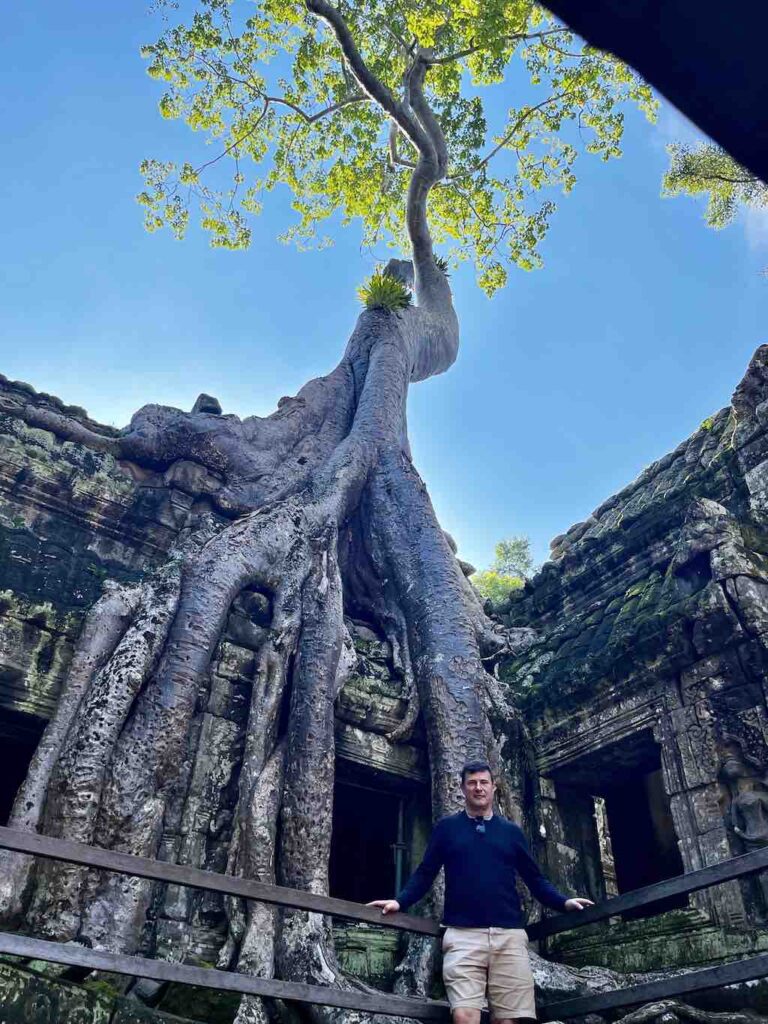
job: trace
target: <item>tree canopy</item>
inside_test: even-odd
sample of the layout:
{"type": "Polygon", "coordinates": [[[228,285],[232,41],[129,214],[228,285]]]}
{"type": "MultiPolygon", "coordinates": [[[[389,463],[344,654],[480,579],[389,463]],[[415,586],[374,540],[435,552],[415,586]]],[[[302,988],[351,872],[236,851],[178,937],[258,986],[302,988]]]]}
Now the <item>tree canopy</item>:
{"type": "Polygon", "coordinates": [[[503,574],[515,576],[524,579],[529,578],[534,569],[534,561],[530,546],[530,539],[523,535],[517,535],[500,541],[495,547],[495,553],[494,568],[503,574]]]}
{"type": "Polygon", "coordinates": [[[704,143],[696,147],[679,144],[669,146],[670,165],[663,179],[663,194],[669,196],[688,195],[693,196],[706,195],[708,199],[705,215],[707,224],[716,229],[721,229],[731,224],[741,208],[748,207],[759,209],[768,208],[768,186],[750,171],[738,164],[729,154],[713,143],[704,143]]]}
{"type": "Polygon", "coordinates": [[[517,535],[500,541],[496,544],[494,561],[489,569],[474,573],[471,578],[473,584],[483,597],[497,603],[505,599],[511,590],[519,589],[530,576],[535,568],[530,546],[530,540],[527,536],[517,535]]]}
{"type": "Polygon", "coordinates": [[[360,220],[365,244],[404,244],[406,195],[418,157],[412,140],[391,115],[391,103],[410,104],[408,73],[415,52],[426,55],[425,97],[447,143],[447,170],[429,196],[429,224],[434,239],[454,264],[472,259],[481,285],[489,294],[505,283],[510,264],[529,269],[541,265],[540,246],[555,208],[554,195],[573,189],[577,155],[584,150],[606,159],[620,155],[625,103],[630,100],[652,118],[656,106],[649,87],[619,60],[588,47],[531,0],[372,0],[361,3],[288,0],[198,0],[189,22],[168,28],[159,40],[143,49],[151,75],[166,85],[159,109],[165,117],[183,119],[193,130],[205,132],[214,146],[211,159],[198,166],[189,161],[148,159],[142,165],[146,186],[140,197],[150,231],[167,225],[181,238],[195,206],[215,246],[246,248],[252,234],[250,215],[259,213],[267,193],[281,185],[290,189],[296,217],[281,237],[302,247],[330,244],[328,221],[338,211],[344,224],[360,220]],[[335,13],[379,87],[375,95],[360,86],[325,18],[316,17],[321,7],[335,13]]]}

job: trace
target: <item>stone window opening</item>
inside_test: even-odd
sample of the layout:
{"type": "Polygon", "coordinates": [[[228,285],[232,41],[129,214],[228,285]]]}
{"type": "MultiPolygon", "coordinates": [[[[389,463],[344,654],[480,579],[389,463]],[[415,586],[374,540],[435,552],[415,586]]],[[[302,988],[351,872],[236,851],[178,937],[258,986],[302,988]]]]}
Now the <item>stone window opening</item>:
{"type": "Polygon", "coordinates": [[[17,791],[26,776],[28,768],[46,724],[44,720],[37,716],[2,707],[0,711],[0,748],[2,752],[2,771],[0,771],[0,824],[7,824],[17,791]]]}

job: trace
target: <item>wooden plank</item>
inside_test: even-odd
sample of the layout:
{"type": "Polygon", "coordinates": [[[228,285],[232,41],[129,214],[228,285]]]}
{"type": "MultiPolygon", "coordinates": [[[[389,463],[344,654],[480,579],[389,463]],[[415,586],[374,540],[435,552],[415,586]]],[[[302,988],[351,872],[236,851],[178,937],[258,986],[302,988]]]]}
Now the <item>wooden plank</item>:
{"type": "Polygon", "coordinates": [[[529,926],[527,930],[530,939],[538,939],[593,923],[638,907],[646,906],[665,898],[695,891],[768,868],[768,847],[682,875],[650,885],[602,902],[594,907],[578,912],[569,912],[544,919],[529,926]]]}
{"type": "Polygon", "coordinates": [[[411,998],[378,992],[346,991],[341,989],[254,977],[207,968],[91,950],[76,944],[60,943],[0,932],[0,953],[167,982],[194,985],[213,989],[368,1012],[422,1020],[447,1022],[449,1018],[448,1003],[411,998]]]}
{"type": "Polygon", "coordinates": [[[401,913],[384,915],[377,909],[350,901],[340,900],[299,890],[202,870],[188,866],[149,859],[31,833],[0,827],[0,847],[16,851],[139,877],[252,899],[293,909],[301,909],[392,928],[436,936],[441,932],[438,923],[429,919],[401,913]]]}
{"type": "Polygon", "coordinates": [[[685,972],[675,976],[629,988],[559,1001],[541,1009],[539,1015],[541,1021],[559,1020],[591,1013],[600,1013],[609,1009],[634,1005],[752,980],[768,975],[768,953],[710,968],[685,972]]]}
{"type": "MultiPolygon", "coordinates": [[[[189,867],[102,849],[68,841],[0,827],[0,847],[44,857],[135,876],[253,899],[294,909],[302,909],[396,929],[434,935],[440,934],[440,925],[433,920],[403,913],[383,915],[376,909],[352,902],[189,867]]],[[[597,906],[548,918],[527,927],[528,935],[533,940],[584,926],[669,897],[695,891],[768,868],[768,847],[642,888],[602,902],[597,906]]]]}

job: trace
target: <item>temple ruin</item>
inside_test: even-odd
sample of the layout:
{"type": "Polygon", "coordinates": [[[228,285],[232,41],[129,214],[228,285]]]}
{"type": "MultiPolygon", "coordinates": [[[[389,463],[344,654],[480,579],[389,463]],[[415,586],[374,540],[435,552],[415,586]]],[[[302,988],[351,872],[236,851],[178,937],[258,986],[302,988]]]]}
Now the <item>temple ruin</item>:
{"type": "MultiPolygon", "coordinates": [[[[523,654],[502,653],[495,673],[521,711],[531,743],[522,817],[537,856],[558,886],[599,900],[768,845],[768,687],[768,346],[757,351],[729,406],[706,420],[691,437],[552,544],[552,557],[531,581],[491,612],[504,625],[535,629],[538,638],[523,654]]],[[[57,698],[84,615],[109,580],[131,581],[160,564],[204,493],[200,466],[183,460],[158,473],[28,425],[21,412],[30,404],[61,411],[61,401],[2,378],[0,392],[0,719],[5,769],[0,778],[0,819],[3,823],[57,698]]],[[[361,902],[392,893],[418,860],[430,826],[428,761],[419,725],[407,742],[392,743],[386,737],[408,711],[387,641],[367,622],[349,618],[358,666],[337,700],[335,811],[329,894],[361,902]]],[[[270,614],[268,599],[254,590],[235,600],[206,690],[199,692],[191,745],[162,840],[160,857],[224,872],[255,659],[270,614]]],[[[768,949],[768,882],[758,877],[724,884],[653,908],[546,940],[545,956],[572,966],[597,965],[632,972],[713,964],[768,949]]],[[[157,890],[143,944],[146,955],[214,964],[227,935],[222,898],[168,885],[157,890]]],[[[344,967],[382,987],[391,986],[401,940],[397,933],[337,922],[335,941],[344,967]]],[[[57,981],[60,1021],[103,1018],[79,1016],[76,978],[62,974],[57,981]]],[[[32,983],[5,962],[0,965],[0,1002],[32,983]]],[[[184,1014],[184,1003],[169,1000],[148,1015],[184,1014]]],[[[221,1004],[205,1020],[230,1020],[221,1004]]],[[[88,425],[83,410],[65,409],[88,425]]]]}

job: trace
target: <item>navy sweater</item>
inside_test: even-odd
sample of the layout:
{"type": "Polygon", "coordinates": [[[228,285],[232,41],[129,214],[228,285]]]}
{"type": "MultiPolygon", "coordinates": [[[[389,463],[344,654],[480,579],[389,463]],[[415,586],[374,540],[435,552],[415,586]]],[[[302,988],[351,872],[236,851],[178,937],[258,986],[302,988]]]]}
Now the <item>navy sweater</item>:
{"type": "Polygon", "coordinates": [[[542,873],[531,855],[523,832],[516,824],[497,814],[485,822],[485,833],[477,832],[476,821],[463,811],[440,820],[436,825],[421,863],[396,899],[403,911],[424,896],[431,886],[441,866],[445,868],[445,896],[444,923],[449,926],[523,928],[524,922],[515,882],[518,872],[536,899],[553,910],[563,911],[567,898],[555,888],[542,873]]]}

